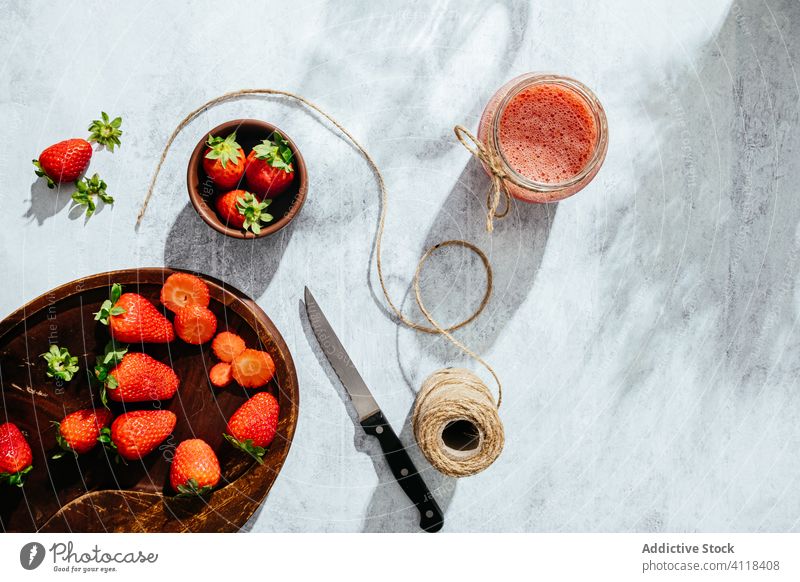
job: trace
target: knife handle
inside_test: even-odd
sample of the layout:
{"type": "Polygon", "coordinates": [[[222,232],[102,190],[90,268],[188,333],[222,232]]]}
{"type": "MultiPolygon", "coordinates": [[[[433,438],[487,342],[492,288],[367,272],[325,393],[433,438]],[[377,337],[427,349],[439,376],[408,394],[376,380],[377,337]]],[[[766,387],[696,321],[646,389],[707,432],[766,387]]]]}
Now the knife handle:
{"type": "Polygon", "coordinates": [[[381,411],[379,411],[361,422],[362,426],[366,433],[377,438],[394,477],[408,497],[418,508],[420,515],[420,526],[423,530],[433,533],[439,531],[443,525],[443,515],[436,501],[410,458],[401,442],[381,411]]]}

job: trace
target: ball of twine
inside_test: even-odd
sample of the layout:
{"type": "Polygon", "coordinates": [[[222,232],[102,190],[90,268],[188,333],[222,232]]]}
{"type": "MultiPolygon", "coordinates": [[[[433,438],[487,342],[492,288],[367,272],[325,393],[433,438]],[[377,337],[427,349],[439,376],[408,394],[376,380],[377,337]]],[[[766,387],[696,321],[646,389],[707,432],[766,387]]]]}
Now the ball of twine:
{"type": "Polygon", "coordinates": [[[412,421],[415,438],[422,452],[433,466],[445,475],[459,477],[474,475],[490,466],[501,453],[504,443],[504,431],[493,396],[483,381],[470,370],[459,368],[446,368],[433,373],[424,381],[416,400],[412,421]],[[460,431],[456,438],[463,437],[456,446],[446,434],[451,429],[460,431]],[[464,434],[469,437],[465,443],[464,434]]]}
{"type": "MultiPolygon", "coordinates": [[[[376,270],[382,291],[389,307],[401,323],[420,332],[442,335],[465,354],[481,364],[492,376],[497,385],[498,397],[496,403],[487,385],[475,374],[466,369],[448,368],[434,372],[421,387],[415,403],[412,424],[420,449],[433,466],[446,475],[457,477],[473,475],[487,468],[499,455],[504,445],[504,430],[497,411],[502,400],[502,386],[493,368],[482,358],[457,339],[450,333],[474,321],[487,306],[493,287],[492,267],[486,254],[471,242],[457,239],[444,241],[427,250],[418,263],[413,283],[417,305],[430,325],[411,321],[392,301],[385,282],[382,260],[382,245],[388,208],[388,193],[383,176],[371,155],[340,122],[312,102],[297,94],[277,89],[241,89],[215,97],[190,112],[173,130],[161,154],[136,221],[137,228],[141,223],[153,193],[156,181],[172,144],[181,130],[207,109],[225,102],[248,96],[280,96],[296,100],[328,120],[344,135],[363,156],[374,172],[381,194],[381,210],[375,241],[376,270]],[[486,291],[480,304],[469,317],[445,328],[436,322],[423,302],[419,281],[423,265],[436,250],[448,246],[460,246],[476,254],[482,262],[487,274],[486,291]],[[462,444],[467,436],[467,446],[454,447],[446,442],[447,429],[459,426],[466,429],[459,440],[462,444]]],[[[504,181],[510,179],[497,161],[496,156],[465,128],[458,126],[454,129],[457,139],[490,169],[492,184],[487,200],[486,230],[492,232],[494,219],[507,216],[511,199],[504,181]],[[506,204],[504,211],[499,211],[500,196],[505,196],[506,204]]]]}

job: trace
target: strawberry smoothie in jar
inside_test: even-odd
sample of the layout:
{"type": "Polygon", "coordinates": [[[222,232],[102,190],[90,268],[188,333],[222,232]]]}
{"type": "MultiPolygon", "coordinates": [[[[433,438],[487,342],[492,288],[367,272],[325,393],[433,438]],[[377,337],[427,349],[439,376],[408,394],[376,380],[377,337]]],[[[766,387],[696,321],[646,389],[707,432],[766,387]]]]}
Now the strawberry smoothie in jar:
{"type": "Polygon", "coordinates": [[[478,133],[478,138],[490,152],[495,153],[503,171],[525,187],[521,187],[505,179],[505,184],[512,196],[527,202],[553,202],[569,197],[587,185],[596,175],[604,160],[608,144],[608,131],[605,113],[596,96],[583,84],[573,79],[554,75],[529,73],[511,80],[498,90],[489,101],[481,117],[478,133]]]}

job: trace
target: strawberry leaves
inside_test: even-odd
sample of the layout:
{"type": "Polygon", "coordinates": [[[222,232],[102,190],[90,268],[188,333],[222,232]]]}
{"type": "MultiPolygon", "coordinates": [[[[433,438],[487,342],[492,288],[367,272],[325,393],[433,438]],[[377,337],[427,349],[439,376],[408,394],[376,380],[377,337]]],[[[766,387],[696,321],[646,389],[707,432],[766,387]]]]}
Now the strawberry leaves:
{"type": "Polygon", "coordinates": [[[237,163],[240,158],[244,156],[240,145],[236,141],[236,131],[224,138],[208,135],[207,144],[210,149],[205,156],[207,159],[218,160],[222,167],[225,168],[228,162],[237,163]]]}
{"type": "Polygon", "coordinates": [[[47,363],[47,377],[67,382],[69,382],[79,370],[78,362],[78,358],[71,356],[70,352],[66,349],[54,344],[50,346],[49,351],[40,355],[47,363]]]}
{"type": "Polygon", "coordinates": [[[261,225],[272,221],[274,217],[270,214],[263,211],[271,204],[272,200],[265,200],[261,202],[251,193],[247,192],[242,198],[237,198],[237,210],[245,219],[242,227],[245,231],[249,230],[258,235],[261,231],[261,225]]]}
{"type": "Polygon", "coordinates": [[[291,161],[294,155],[288,143],[279,132],[274,132],[270,138],[263,140],[261,144],[257,145],[253,148],[257,158],[266,161],[273,167],[283,170],[288,173],[293,171],[291,161]]]}
{"type": "Polygon", "coordinates": [[[115,306],[122,293],[122,287],[120,284],[114,283],[111,289],[110,298],[103,302],[99,311],[95,313],[95,320],[105,325],[109,325],[109,317],[114,316],[125,314],[125,309],[115,306]]]}
{"type": "Polygon", "coordinates": [[[39,177],[44,177],[46,180],[48,188],[53,189],[55,188],[55,182],[47,175],[38,159],[34,159],[32,162],[35,168],[35,174],[39,177]]]}
{"type": "Polygon", "coordinates": [[[32,465],[31,465],[15,473],[0,473],[0,484],[7,483],[12,486],[23,487],[25,479],[27,475],[32,469],[32,465]]]}
{"type": "Polygon", "coordinates": [[[128,346],[123,346],[117,347],[114,341],[112,340],[107,343],[104,351],[104,355],[97,358],[94,370],[95,376],[102,386],[100,396],[103,406],[109,409],[107,390],[115,390],[118,386],[118,380],[110,373],[122,360],[128,351],[128,346]]]}
{"type": "Polygon", "coordinates": [[[177,497],[197,497],[205,495],[209,493],[213,490],[213,487],[209,486],[200,487],[196,479],[190,477],[186,483],[177,487],[178,491],[177,497]]]}
{"type": "Polygon", "coordinates": [[[50,457],[54,460],[60,459],[66,455],[66,454],[71,453],[77,457],[77,453],[72,448],[62,434],[60,428],[60,423],[56,421],[51,421],[51,424],[56,428],[56,442],[61,449],[50,457]]]}
{"type": "Polygon", "coordinates": [[[114,198],[106,192],[107,185],[96,172],[91,178],[84,178],[76,182],[76,190],[72,195],[73,202],[78,206],[86,206],[86,214],[87,218],[92,216],[96,209],[94,198],[96,196],[106,204],[113,204],[114,198]]]}
{"type": "Polygon", "coordinates": [[[90,135],[88,141],[101,144],[106,147],[109,151],[113,152],[115,147],[121,145],[120,138],[123,132],[120,128],[122,121],[122,117],[117,117],[112,120],[106,112],[101,112],[101,120],[93,120],[88,128],[90,135]]]}
{"type": "Polygon", "coordinates": [[[263,464],[263,458],[266,452],[264,447],[255,446],[252,439],[248,439],[241,441],[228,434],[223,434],[223,437],[232,445],[238,449],[249,455],[260,464],[263,464]]]}

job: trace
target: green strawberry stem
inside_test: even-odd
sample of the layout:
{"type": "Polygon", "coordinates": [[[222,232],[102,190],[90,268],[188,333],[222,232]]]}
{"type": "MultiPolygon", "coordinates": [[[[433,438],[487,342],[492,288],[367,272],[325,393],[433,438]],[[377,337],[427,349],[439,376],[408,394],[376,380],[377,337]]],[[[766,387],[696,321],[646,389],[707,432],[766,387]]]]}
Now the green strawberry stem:
{"type": "Polygon", "coordinates": [[[117,117],[112,120],[106,112],[101,112],[101,120],[93,120],[88,128],[90,135],[88,141],[101,144],[107,148],[113,153],[115,146],[121,146],[120,137],[123,132],[120,128],[122,121],[122,117],[117,117]]]}
{"type": "Polygon", "coordinates": [[[33,467],[34,466],[30,465],[29,466],[16,473],[0,473],[0,483],[6,482],[10,485],[20,487],[24,486],[25,479],[28,473],[30,473],[33,467]]]}
{"type": "Polygon", "coordinates": [[[122,293],[122,285],[115,283],[112,286],[109,299],[103,302],[99,311],[95,313],[95,320],[105,325],[108,325],[110,316],[121,315],[125,313],[125,309],[115,306],[122,293]]]}
{"type": "Polygon", "coordinates": [[[273,167],[283,169],[287,174],[293,171],[291,161],[294,155],[288,143],[279,132],[274,132],[270,138],[263,140],[261,144],[257,145],[253,148],[257,158],[268,162],[273,167]]]}
{"type": "Polygon", "coordinates": [[[218,160],[224,169],[228,162],[236,163],[243,155],[241,147],[236,141],[236,131],[224,138],[208,135],[207,144],[210,150],[205,156],[207,159],[218,160]]]}
{"type": "Polygon", "coordinates": [[[191,478],[183,485],[178,485],[178,493],[177,497],[199,497],[210,493],[213,489],[213,487],[209,486],[200,487],[198,482],[195,479],[191,478]]]}
{"type": "Polygon", "coordinates": [[[63,436],[60,430],[60,423],[56,421],[51,421],[51,424],[55,427],[56,431],[56,442],[61,449],[50,457],[55,460],[65,457],[67,453],[71,453],[77,457],[77,454],[72,448],[67,441],[63,436]]]}
{"type": "Polygon", "coordinates": [[[273,200],[265,200],[261,202],[251,193],[247,192],[243,198],[237,198],[237,211],[245,218],[243,228],[245,231],[250,230],[257,235],[261,233],[261,223],[265,224],[271,222],[274,218],[271,214],[264,212],[273,200]]]}
{"type": "Polygon", "coordinates": [[[233,446],[249,455],[260,464],[263,464],[263,458],[266,452],[264,447],[255,446],[251,438],[241,441],[228,434],[223,434],[223,437],[233,446]]]}
{"type": "Polygon", "coordinates": [[[61,348],[54,344],[50,346],[49,351],[40,355],[47,363],[47,377],[69,382],[79,370],[78,362],[78,358],[71,356],[67,348],[61,348]]]}
{"type": "Polygon", "coordinates": [[[111,437],[111,428],[105,427],[100,432],[100,434],[97,439],[110,454],[112,454],[115,462],[127,465],[127,461],[119,455],[117,446],[113,441],[111,437]]]}
{"type": "Polygon", "coordinates": [[[107,185],[96,172],[91,178],[86,178],[76,181],[76,190],[72,195],[72,200],[78,206],[86,206],[86,214],[87,218],[92,216],[96,209],[96,204],[93,198],[96,196],[106,204],[113,204],[114,200],[106,191],[107,185]]]}
{"type": "Polygon", "coordinates": [[[128,350],[128,346],[124,345],[117,347],[114,341],[112,340],[106,344],[103,356],[97,357],[94,369],[94,375],[101,385],[100,399],[104,407],[109,408],[107,391],[116,389],[118,386],[118,382],[114,376],[109,373],[122,361],[128,350]]]}
{"type": "Polygon", "coordinates": [[[54,189],[56,184],[46,173],[37,159],[31,160],[35,167],[35,174],[40,177],[45,177],[49,189],[54,189]]]}

